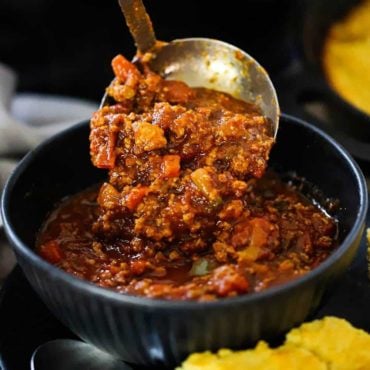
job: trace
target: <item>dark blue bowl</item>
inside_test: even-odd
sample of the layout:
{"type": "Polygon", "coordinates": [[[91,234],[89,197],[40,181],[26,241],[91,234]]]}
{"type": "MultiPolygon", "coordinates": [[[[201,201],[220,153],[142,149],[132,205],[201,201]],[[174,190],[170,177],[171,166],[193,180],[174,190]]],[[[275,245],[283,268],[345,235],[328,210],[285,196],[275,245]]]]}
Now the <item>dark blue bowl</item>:
{"type": "Polygon", "coordinates": [[[84,122],[51,138],[25,157],[11,176],[4,190],[2,201],[2,214],[6,232],[24,272],[34,288],[50,309],[61,321],[83,339],[131,363],[152,366],[172,366],[194,351],[212,350],[222,347],[240,348],[261,338],[269,338],[282,333],[305,320],[319,305],[324,294],[350,264],[357,251],[363,230],[367,208],[367,190],[364,178],[359,168],[349,155],[331,138],[311,125],[283,114],[276,144],[271,157],[270,164],[281,172],[294,171],[318,187],[326,195],[340,200],[341,208],[336,214],[340,225],[340,244],[330,257],[314,270],[294,281],[257,293],[211,302],[188,302],[155,300],[119,294],[79,279],[49,264],[33,252],[35,237],[44,219],[55,203],[65,196],[79,191],[101,180],[105,173],[94,168],[90,163],[88,138],[89,130],[88,123],[84,122]]]}

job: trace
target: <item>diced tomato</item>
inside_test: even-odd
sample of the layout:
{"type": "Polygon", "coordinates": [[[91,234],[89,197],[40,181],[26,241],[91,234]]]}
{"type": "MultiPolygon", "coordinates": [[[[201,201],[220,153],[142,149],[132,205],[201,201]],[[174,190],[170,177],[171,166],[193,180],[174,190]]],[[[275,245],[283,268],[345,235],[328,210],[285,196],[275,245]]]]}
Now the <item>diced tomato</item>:
{"type": "Polygon", "coordinates": [[[231,244],[235,247],[239,247],[248,245],[251,233],[251,228],[248,220],[237,223],[236,225],[235,225],[233,234],[231,240],[231,244]]]}
{"type": "Polygon", "coordinates": [[[248,291],[249,287],[249,283],[245,276],[242,275],[235,267],[228,265],[223,266],[219,267],[215,270],[211,280],[213,286],[219,296],[223,297],[227,296],[231,293],[235,292],[240,293],[244,293],[248,291]]]}
{"type": "MultiPolygon", "coordinates": [[[[139,70],[135,66],[121,55],[117,55],[112,61],[112,65],[114,73],[120,86],[119,87],[115,94],[114,87],[111,95],[118,101],[124,104],[128,103],[124,101],[132,101],[136,95],[138,85],[141,77],[139,70]]],[[[111,88],[109,86],[108,91],[109,92],[111,88]]],[[[115,86],[113,84],[111,87],[115,86]]],[[[131,106],[131,104],[128,105],[131,106]]]]}
{"type": "Polygon", "coordinates": [[[138,72],[135,66],[130,62],[123,56],[122,55],[118,55],[112,59],[112,67],[115,75],[120,82],[124,83],[128,77],[129,72],[136,74],[138,72]]]}
{"type": "Polygon", "coordinates": [[[163,160],[161,168],[162,172],[162,176],[165,178],[178,177],[180,173],[180,163],[181,159],[179,155],[164,155],[163,160]]]}
{"type": "Polygon", "coordinates": [[[255,261],[262,257],[265,253],[263,247],[267,245],[269,236],[272,231],[270,222],[263,218],[259,218],[257,217],[250,220],[237,224],[234,230],[234,234],[232,238],[232,245],[239,247],[244,246],[245,248],[239,251],[238,254],[239,258],[246,261],[255,261]]]}
{"type": "Polygon", "coordinates": [[[162,83],[162,89],[163,101],[167,101],[171,103],[187,103],[190,99],[194,97],[195,93],[188,85],[181,81],[164,80],[162,83]]]}
{"type": "Polygon", "coordinates": [[[109,271],[113,274],[111,275],[115,275],[121,271],[121,270],[119,266],[111,265],[108,267],[109,271]]]}
{"type": "Polygon", "coordinates": [[[55,240],[51,240],[41,246],[39,251],[41,256],[49,262],[55,264],[61,261],[63,257],[63,254],[61,249],[57,241],[55,240]]]}
{"type": "Polygon", "coordinates": [[[146,269],[147,264],[146,261],[140,260],[135,260],[137,261],[133,261],[130,263],[131,271],[134,275],[141,275],[146,269]]]}
{"type": "Polygon", "coordinates": [[[111,169],[115,166],[116,155],[115,148],[117,140],[117,131],[112,129],[107,129],[106,127],[100,128],[91,129],[90,138],[90,152],[92,157],[93,163],[96,167],[104,169],[111,169]],[[107,139],[105,142],[105,137],[107,139]]]}
{"type": "Polygon", "coordinates": [[[249,245],[254,247],[259,248],[267,244],[269,233],[270,235],[271,230],[271,225],[269,221],[262,218],[255,218],[239,223],[235,226],[234,233],[232,240],[232,244],[237,247],[245,245],[249,245]]]}
{"type": "Polygon", "coordinates": [[[256,247],[256,248],[260,248],[266,245],[268,241],[268,237],[271,231],[271,223],[267,220],[263,218],[255,218],[250,221],[250,224],[252,228],[252,229],[250,241],[250,245],[256,247]]]}
{"type": "Polygon", "coordinates": [[[149,188],[144,186],[139,185],[131,190],[131,192],[127,195],[126,199],[126,203],[125,203],[127,207],[130,211],[134,211],[142,200],[149,192],[149,188]]]}

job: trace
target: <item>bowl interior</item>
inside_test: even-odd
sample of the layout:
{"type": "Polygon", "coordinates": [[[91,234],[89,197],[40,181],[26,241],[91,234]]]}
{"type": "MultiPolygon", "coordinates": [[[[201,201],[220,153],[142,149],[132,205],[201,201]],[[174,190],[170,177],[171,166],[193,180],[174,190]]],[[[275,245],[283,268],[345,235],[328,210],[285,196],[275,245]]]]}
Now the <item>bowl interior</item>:
{"type": "Polygon", "coordinates": [[[283,117],[276,144],[272,151],[269,164],[280,173],[293,172],[304,179],[313,186],[307,194],[324,206],[325,200],[329,198],[340,203],[334,211],[329,213],[337,219],[339,224],[339,242],[343,241],[348,235],[363,207],[366,207],[366,193],[366,187],[361,171],[346,151],[328,135],[323,136],[318,131],[308,124],[283,117]]]}
{"type": "Polygon", "coordinates": [[[32,248],[35,243],[36,235],[47,215],[60,200],[67,196],[75,193],[103,180],[106,173],[92,166],[89,155],[89,123],[84,122],[50,139],[28,154],[18,167],[9,184],[10,189],[9,194],[4,201],[4,208],[15,233],[26,245],[32,248]]]}
{"type": "MultiPolygon", "coordinates": [[[[46,217],[56,203],[64,197],[77,192],[104,179],[106,175],[105,171],[94,168],[90,162],[88,137],[89,133],[88,121],[67,130],[44,143],[28,155],[20,164],[7,185],[3,199],[3,213],[9,226],[22,242],[30,248],[34,246],[37,233],[46,217]]],[[[340,225],[340,233],[339,237],[341,241],[348,235],[356,220],[366,207],[366,192],[363,178],[360,171],[348,155],[332,139],[306,123],[283,115],[281,121],[276,144],[271,155],[270,165],[283,173],[293,171],[319,188],[326,196],[340,200],[340,209],[335,213],[340,225]]]]}

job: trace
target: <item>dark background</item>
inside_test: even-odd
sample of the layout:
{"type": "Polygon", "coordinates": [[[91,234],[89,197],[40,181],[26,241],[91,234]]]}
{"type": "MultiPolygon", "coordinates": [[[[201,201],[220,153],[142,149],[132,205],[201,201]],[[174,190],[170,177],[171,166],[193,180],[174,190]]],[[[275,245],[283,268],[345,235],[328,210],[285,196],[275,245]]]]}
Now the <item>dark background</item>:
{"type": "MultiPolygon", "coordinates": [[[[0,0],[0,61],[14,68],[19,75],[18,90],[68,95],[96,100],[100,100],[104,88],[111,79],[110,61],[115,54],[122,53],[131,59],[135,51],[133,43],[116,0],[0,0]]],[[[266,68],[273,78],[286,67],[291,58],[289,50],[286,46],[286,30],[292,20],[292,5],[298,2],[293,0],[214,1],[204,0],[171,1],[166,0],[143,0],[152,19],[158,38],[164,40],[195,36],[216,38],[233,44],[243,49],[253,56],[266,68]]]]}

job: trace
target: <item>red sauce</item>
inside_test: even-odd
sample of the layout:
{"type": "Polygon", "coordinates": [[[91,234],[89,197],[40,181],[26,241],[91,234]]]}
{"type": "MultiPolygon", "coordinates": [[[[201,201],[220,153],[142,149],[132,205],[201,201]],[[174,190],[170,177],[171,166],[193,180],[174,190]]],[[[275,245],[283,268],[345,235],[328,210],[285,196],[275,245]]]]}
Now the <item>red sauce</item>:
{"type": "Polygon", "coordinates": [[[66,271],[104,287],[112,288],[124,293],[156,298],[175,299],[192,299],[207,300],[257,291],[297,278],[311,270],[327,257],[335,246],[336,223],[309,200],[299,193],[294,186],[283,183],[276,174],[269,172],[259,180],[252,179],[248,181],[248,190],[243,199],[249,206],[250,215],[243,221],[238,220],[233,226],[231,244],[227,245],[217,242],[207,249],[189,254],[182,252],[178,242],[174,248],[153,253],[155,249],[154,242],[137,239],[138,248],[134,250],[131,241],[118,238],[108,241],[96,235],[93,227],[100,214],[99,206],[96,200],[98,193],[98,187],[91,188],[64,200],[50,215],[39,236],[38,249],[42,256],[66,271]]]}

